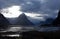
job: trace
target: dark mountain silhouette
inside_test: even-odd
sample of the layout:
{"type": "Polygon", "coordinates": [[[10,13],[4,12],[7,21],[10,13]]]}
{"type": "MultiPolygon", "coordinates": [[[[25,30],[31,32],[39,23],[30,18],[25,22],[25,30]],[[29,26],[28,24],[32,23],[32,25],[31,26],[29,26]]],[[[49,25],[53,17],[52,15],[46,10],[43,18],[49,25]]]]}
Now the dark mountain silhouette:
{"type": "Polygon", "coordinates": [[[59,10],[57,18],[52,22],[52,25],[57,26],[58,25],[59,27],[60,23],[60,12],[59,10]]]}
{"type": "Polygon", "coordinates": [[[7,28],[10,23],[9,22],[0,12],[0,29],[3,28],[7,28]]]}
{"type": "Polygon", "coordinates": [[[45,24],[51,24],[52,23],[54,19],[52,18],[47,18],[45,22],[45,24]]]}
{"type": "Polygon", "coordinates": [[[26,26],[29,25],[34,25],[31,21],[30,23],[30,19],[29,21],[27,17],[23,12],[18,18],[18,20],[17,24],[20,25],[26,26]]]}
{"type": "Polygon", "coordinates": [[[41,26],[50,26],[54,19],[52,18],[47,18],[46,21],[42,21],[40,22],[41,26]]]}

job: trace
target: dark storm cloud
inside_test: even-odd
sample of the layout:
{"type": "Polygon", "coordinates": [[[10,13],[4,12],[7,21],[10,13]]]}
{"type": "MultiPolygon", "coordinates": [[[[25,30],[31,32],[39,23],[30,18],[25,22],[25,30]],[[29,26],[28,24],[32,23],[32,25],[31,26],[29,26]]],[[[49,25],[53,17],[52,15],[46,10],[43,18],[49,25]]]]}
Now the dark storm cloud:
{"type": "Polygon", "coordinates": [[[22,9],[20,9],[24,12],[36,12],[40,11],[41,4],[40,1],[27,1],[29,2],[25,2],[23,6],[22,4],[22,9]]]}
{"type": "Polygon", "coordinates": [[[46,1],[46,6],[51,9],[55,9],[53,10],[57,9],[60,9],[60,0],[46,0],[47,2],[46,1]]]}
{"type": "Polygon", "coordinates": [[[53,12],[60,9],[60,0],[45,0],[46,2],[42,5],[42,9],[43,9],[49,12],[49,11],[52,12],[53,12]]]}
{"type": "Polygon", "coordinates": [[[57,10],[59,10],[60,8],[60,0],[45,0],[41,1],[43,0],[38,1],[38,0],[37,1],[33,0],[34,1],[30,0],[28,1],[32,4],[28,4],[25,2],[23,6],[22,4],[22,9],[21,10],[25,12],[34,12],[42,14],[46,14],[45,13],[51,15],[52,17],[57,15],[57,10]],[[43,13],[41,13],[42,11],[43,13]]]}
{"type": "Polygon", "coordinates": [[[43,1],[47,1],[41,5],[42,7],[41,6],[41,11],[48,14],[48,15],[52,17],[56,17],[58,13],[57,9],[58,11],[60,8],[60,0],[45,0],[43,1]]]}

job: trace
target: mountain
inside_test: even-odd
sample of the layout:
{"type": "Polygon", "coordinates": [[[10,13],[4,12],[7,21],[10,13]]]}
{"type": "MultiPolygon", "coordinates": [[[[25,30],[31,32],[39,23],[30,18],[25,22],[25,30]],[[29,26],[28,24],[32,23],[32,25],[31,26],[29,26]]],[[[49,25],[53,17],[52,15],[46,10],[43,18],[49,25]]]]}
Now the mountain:
{"type": "Polygon", "coordinates": [[[60,26],[60,12],[59,10],[57,18],[52,22],[52,25],[56,26],[60,26]]]}
{"type": "Polygon", "coordinates": [[[54,19],[52,18],[47,18],[46,21],[42,21],[40,22],[41,26],[48,26],[52,23],[54,19]]]}
{"type": "Polygon", "coordinates": [[[9,22],[0,12],[0,29],[3,28],[7,28],[10,23],[9,22]]]}
{"type": "Polygon", "coordinates": [[[30,25],[35,25],[29,20],[28,20],[27,16],[23,13],[18,17],[17,21],[18,19],[18,22],[16,24],[25,26],[30,25]]]}

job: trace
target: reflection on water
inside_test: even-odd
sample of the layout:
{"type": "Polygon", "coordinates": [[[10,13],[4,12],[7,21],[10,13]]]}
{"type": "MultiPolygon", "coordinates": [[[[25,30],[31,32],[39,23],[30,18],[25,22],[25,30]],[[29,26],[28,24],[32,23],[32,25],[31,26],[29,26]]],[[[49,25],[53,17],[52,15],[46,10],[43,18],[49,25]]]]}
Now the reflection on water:
{"type": "Polygon", "coordinates": [[[19,31],[23,28],[21,27],[11,27],[5,31],[10,31],[15,32],[19,31]]]}
{"type": "Polygon", "coordinates": [[[11,27],[6,30],[4,31],[7,31],[18,32],[18,31],[21,32],[25,31],[34,30],[34,27],[11,27]]]}
{"type": "Polygon", "coordinates": [[[2,35],[2,36],[13,37],[19,37],[23,36],[19,33],[26,31],[33,30],[35,28],[31,27],[9,27],[8,29],[1,31],[0,32],[1,33],[5,33],[3,34],[2,35]]]}
{"type": "Polygon", "coordinates": [[[18,34],[15,34],[11,35],[2,35],[4,38],[4,36],[11,37],[18,37],[22,36],[18,34]]]}

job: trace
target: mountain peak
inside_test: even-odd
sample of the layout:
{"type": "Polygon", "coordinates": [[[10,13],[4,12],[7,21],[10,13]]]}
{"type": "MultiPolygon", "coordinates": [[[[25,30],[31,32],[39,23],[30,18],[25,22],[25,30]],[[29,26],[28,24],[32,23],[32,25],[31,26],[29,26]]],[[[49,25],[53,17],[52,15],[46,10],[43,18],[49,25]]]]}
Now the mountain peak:
{"type": "Polygon", "coordinates": [[[23,15],[21,16],[27,16],[23,13],[19,16],[23,15]]]}
{"type": "Polygon", "coordinates": [[[17,18],[23,19],[27,19],[27,16],[23,13],[17,18]]]}
{"type": "Polygon", "coordinates": [[[25,15],[23,12],[21,15],[25,15]]]}
{"type": "Polygon", "coordinates": [[[18,18],[18,20],[17,24],[20,25],[26,26],[27,25],[34,25],[27,17],[23,12],[18,18]]]}

